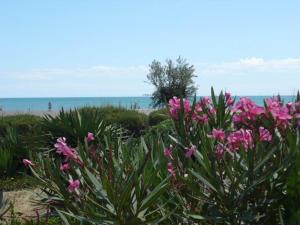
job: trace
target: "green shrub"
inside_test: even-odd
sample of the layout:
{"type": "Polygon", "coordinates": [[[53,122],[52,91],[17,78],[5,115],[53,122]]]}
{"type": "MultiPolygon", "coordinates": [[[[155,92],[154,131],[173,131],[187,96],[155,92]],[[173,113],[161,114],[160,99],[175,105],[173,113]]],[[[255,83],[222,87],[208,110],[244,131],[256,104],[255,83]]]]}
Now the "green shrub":
{"type": "Polygon", "coordinates": [[[147,126],[147,116],[143,114],[133,110],[128,110],[124,108],[120,108],[108,106],[109,107],[86,107],[74,110],[67,111],[61,110],[58,116],[54,117],[49,115],[44,117],[42,121],[42,125],[43,133],[50,134],[50,140],[46,141],[49,143],[52,143],[54,139],[62,136],[67,137],[71,144],[76,145],[78,140],[83,141],[85,136],[88,132],[92,132],[96,134],[98,129],[99,124],[103,122],[108,125],[112,125],[119,128],[127,130],[129,135],[139,136],[147,126]]]}
{"type": "Polygon", "coordinates": [[[100,127],[101,129],[105,126],[101,126],[103,119],[96,108],[84,108],[80,109],[76,109],[67,111],[61,110],[57,116],[46,115],[42,120],[41,125],[44,136],[43,140],[45,148],[50,146],[53,147],[53,143],[57,138],[62,137],[66,137],[71,145],[77,145],[78,141],[83,143],[84,139],[88,132],[91,132],[96,134],[100,132],[100,127]]]}
{"type": "Polygon", "coordinates": [[[156,167],[160,168],[159,164],[154,165],[153,161],[158,162],[153,155],[163,154],[163,151],[158,151],[158,148],[151,148],[159,144],[155,138],[149,148],[142,138],[138,145],[130,145],[121,139],[114,139],[114,134],[99,132],[94,141],[89,141],[86,139],[84,144],[79,143],[76,149],[69,147],[66,142],[60,139],[60,144],[57,149],[63,151],[73,151],[72,155],[63,159],[54,157],[47,152],[40,153],[35,162],[36,166],[30,168],[34,171],[33,174],[38,177],[42,188],[49,197],[48,202],[50,207],[54,207],[64,221],[68,220],[66,216],[70,216],[77,219],[79,224],[99,224],[140,225],[159,224],[168,217],[169,213],[162,208],[163,204],[168,201],[163,196],[169,186],[168,183],[167,170],[159,174],[156,173],[156,167]],[[68,163],[68,168],[64,172],[60,170],[62,163],[68,163]],[[104,137],[102,141],[99,137],[104,137]]]}
{"type": "Polygon", "coordinates": [[[125,108],[120,107],[106,106],[104,107],[86,107],[78,110],[83,111],[96,111],[99,116],[100,117],[108,124],[113,124],[121,127],[127,130],[128,130],[129,134],[133,134],[137,136],[141,134],[142,134],[143,130],[147,128],[148,124],[148,120],[147,115],[143,114],[134,110],[130,110],[125,108]]]}
{"type": "Polygon", "coordinates": [[[168,119],[169,119],[168,110],[166,109],[162,109],[154,111],[149,114],[149,125],[152,126],[159,124],[159,123],[168,119]]]}
{"type": "Polygon", "coordinates": [[[41,121],[41,117],[35,116],[34,115],[20,114],[21,115],[5,116],[0,118],[0,134],[6,133],[5,132],[7,127],[12,127],[16,128],[18,133],[21,135],[25,134],[26,135],[31,132],[38,127],[39,127],[39,122],[41,121]]]}
{"type": "Polygon", "coordinates": [[[23,166],[21,160],[24,158],[28,158],[29,153],[29,149],[37,148],[38,144],[35,137],[39,134],[40,128],[39,122],[41,118],[36,116],[28,115],[16,115],[14,116],[5,116],[0,119],[0,177],[7,176],[14,176],[18,172],[23,170],[23,166]]]}
{"type": "MultiPolygon", "coordinates": [[[[179,194],[181,200],[189,204],[178,204],[178,211],[187,212],[189,225],[203,221],[207,224],[229,224],[233,225],[244,224],[250,225],[259,224],[299,224],[295,216],[293,222],[283,223],[284,215],[288,209],[295,210],[297,199],[297,195],[291,195],[290,202],[287,208],[283,207],[286,202],[288,190],[289,173],[295,171],[294,165],[299,158],[300,145],[299,138],[300,132],[298,124],[298,113],[300,113],[300,102],[292,105],[291,110],[278,99],[268,99],[264,107],[258,106],[248,98],[242,98],[236,105],[230,94],[215,96],[212,89],[212,99],[204,98],[190,105],[189,100],[174,98],[170,105],[172,116],[176,129],[176,133],[173,137],[176,155],[171,156],[169,160],[173,165],[177,180],[187,177],[179,194]]],[[[299,191],[299,182],[293,181],[293,192],[299,191]]]]}

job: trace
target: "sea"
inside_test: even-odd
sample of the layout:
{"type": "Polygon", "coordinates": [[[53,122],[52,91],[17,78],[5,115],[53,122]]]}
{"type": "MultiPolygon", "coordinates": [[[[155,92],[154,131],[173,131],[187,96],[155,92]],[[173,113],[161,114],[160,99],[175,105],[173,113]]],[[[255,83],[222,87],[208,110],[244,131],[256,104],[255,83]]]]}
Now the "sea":
{"type": "MultiPolygon", "coordinates": [[[[63,97],[59,98],[57,97],[53,98],[49,97],[50,98],[0,98],[0,111],[11,112],[15,112],[48,111],[50,106],[51,110],[57,111],[63,108],[66,110],[88,106],[114,106],[121,107],[130,108],[151,109],[151,97],[66,97],[68,98],[63,97]]],[[[247,96],[259,105],[263,105],[264,99],[272,97],[274,96],[247,96]]],[[[294,101],[296,96],[280,96],[286,102],[294,101]]],[[[241,97],[237,97],[237,101],[238,99],[241,97]]]]}

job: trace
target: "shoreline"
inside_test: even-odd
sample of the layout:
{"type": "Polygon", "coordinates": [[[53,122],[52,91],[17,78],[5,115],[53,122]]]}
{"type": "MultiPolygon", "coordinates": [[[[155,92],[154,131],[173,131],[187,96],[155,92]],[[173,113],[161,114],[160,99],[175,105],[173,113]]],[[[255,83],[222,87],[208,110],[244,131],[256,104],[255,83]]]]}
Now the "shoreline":
{"type": "MultiPolygon", "coordinates": [[[[42,111],[36,110],[30,111],[26,110],[24,111],[0,111],[0,116],[4,117],[7,116],[24,115],[31,115],[38,116],[42,117],[46,115],[56,116],[58,115],[60,111],[58,110],[46,111],[40,110],[42,111]]],[[[135,111],[148,115],[152,112],[156,110],[157,109],[152,109],[146,108],[148,109],[135,109],[135,111]]],[[[65,110],[66,112],[70,110],[65,110]]],[[[132,110],[134,110],[133,108],[132,110]]]]}

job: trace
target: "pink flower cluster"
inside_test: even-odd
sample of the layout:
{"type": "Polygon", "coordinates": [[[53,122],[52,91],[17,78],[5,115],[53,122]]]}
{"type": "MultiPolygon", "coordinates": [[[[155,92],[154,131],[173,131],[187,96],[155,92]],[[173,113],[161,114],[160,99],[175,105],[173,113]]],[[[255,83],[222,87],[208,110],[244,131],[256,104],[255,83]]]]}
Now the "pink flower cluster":
{"type": "Polygon", "coordinates": [[[173,151],[173,147],[171,144],[169,147],[165,148],[164,152],[164,156],[168,159],[173,160],[173,156],[172,155],[173,151]]]}
{"type": "Polygon", "coordinates": [[[34,166],[34,164],[31,160],[27,159],[23,159],[22,161],[23,163],[26,167],[33,166],[34,166]]]}
{"type": "Polygon", "coordinates": [[[231,93],[227,92],[225,92],[225,98],[227,106],[233,106],[234,102],[234,100],[231,95],[231,93]]]}
{"type": "Polygon", "coordinates": [[[207,97],[203,97],[196,103],[194,113],[193,111],[192,119],[197,122],[201,124],[207,124],[210,118],[216,115],[216,109],[213,107],[211,98],[207,97]]]}
{"type": "Polygon", "coordinates": [[[76,160],[78,158],[78,154],[76,150],[68,146],[66,142],[66,138],[62,137],[57,139],[57,143],[53,146],[56,148],[56,152],[59,154],[64,156],[66,161],[70,159],[76,160]]]}
{"type": "Polygon", "coordinates": [[[246,151],[251,149],[254,147],[254,143],[252,135],[252,131],[247,129],[241,129],[231,133],[227,138],[228,146],[231,151],[234,151],[232,152],[239,150],[243,146],[246,151]]]}
{"type": "MultiPolygon", "coordinates": [[[[73,148],[67,145],[65,136],[57,139],[57,143],[53,146],[56,148],[56,152],[64,157],[64,163],[60,166],[60,170],[63,172],[68,172],[71,168],[71,164],[70,166],[69,160],[73,160],[79,164],[79,165],[83,166],[83,163],[79,157],[77,151],[73,148]]],[[[78,189],[80,185],[80,181],[78,179],[76,180],[69,180],[68,190],[70,193],[74,192],[78,189]]],[[[90,132],[89,131],[86,138],[88,142],[95,140],[94,134],[90,132]]]]}
{"type": "MultiPolygon", "coordinates": [[[[170,110],[169,112],[172,118],[177,120],[179,117],[180,112],[181,108],[181,100],[179,98],[175,97],[173,97],[173,98],[169,100],[169,104],[170,110]]],[[[183,99],[183,101],[184,111],[185,115],[191,111],[191,108],[190,103],[188,99],[183,99]]]]}
{"type": "MultiPolygon", "coordinates": [[[[196,103],[194,111],[192,113],[192,119],[202,124],[207,124],[209,120],[209,118],[215,116],[216,114],[216,110],[213,106],[211,98],[207,97],[203,97],[196,103]]],[[[173,98],[169,100],[169,112],[172,118],[176,120],[178,120],[180,111],[181,111],[181,101],[178,97],[173,97],[173,98]]],[[[186,118],[189,118],[188,115],[191,111],[191,105],[189,100],[187,99],[183,99],[183,104],[184,108],[183,110],[186,118]]],[[[231,96],[231,94],[226,92],[225,94],[225,98],[227,107],[231,107],[234,103],[234,99],[231,96]]]]}
{"type": "Polygon", "coordinates": [[[297,122],[297,125],[300,126],[300,101],[293,103],[291,103],[291,102],[286,105],[286,106],[288,109],[290,114],[293,115],[297,122]]]}
{"type": "Polygon", "coordinates": [[[268,130],[263,127],[259,127],[259,137],[260,141],[266,141],[270,142],[272,140],[272,136],[270,132],[268,131],[270,130],[268,130]]]}
{"type": "Polygon", "coordinates": [[[255,103],[248,98],[246,97],[244,97],[240,99],[240,100],[233,108],[232,112],[234,113],[233,120],[235,124],[239,124],[250,125],[248,124],[252,122],[256,120],[258,116],[264,113],[264,108],[256,105],[255,103]]]}
{"type": "Polygon", "coordinates": [[[288,106],[283,106],[281,102],[280,102],[278,98],[269,98],[271,99],[266,99],[267,110],[271,113],[277,124],[277,126],[284,128],[286,128],[289,124],[292,118],[294,118],[290,114],[292,106],[290,103],[288,106]]]}
{"type": "MultiPolygon", "coordinates": [[[[225,126],[230,130],[224,130],[220,128],[213,128],[211,134],[207,135],[209,138],[213,138],[215,141],[215,151],[217,158],[221,158],[226,151],[235,152],[241,149],[241,148],[247,151],[254,149],[256,145],[256,142],[272,142],[276,130],[283,134],[284,134],[286,128],[291,128],[293,129],[300,126],[300,101],[294,103],[290,102],[285,104],[278,98],[265,99],[265,107],[260,106],[247,97],[242,97],[236,104],[230,93],[225,92],[225,106],[230,109],[230,110],[234,127],[227,123],[225,126]]],[[[215,109],[211,99],[207,97],[201,99],[196,104],[193,112],[191,112],[191,107],[189,102],[186,98],[184,101],[184,112],[193,116],[188,119],[186,124],[188,132],[192,132],[195,128],[194,125],[201,124],[199,125],[207,124],[210,119],[211,121],[210,125],[215,124],[216,118],[216,113],[218,109],[215,109]],[[189,123],[193,121],[198,123],[189,123]]],[[[178,112],[180,112],[180,100],[175,97],[169,102],[170,106],[170,113],[176,121],[178,118],[178,112]]],[[[186,148],[185,156],[189,158],[197,151],[193,145],[192,147],[186,148]]],[[[165,149],[165,156],[171,160],[172,158],[170,149],[165,149]]],[[[229,116],[227,122],[231,122],[229,116]]]]}
{"type": "Polygon", "coordinates": [[[186,148],[185,147],[186,153],[185,151],[185,156],[186,158],[190,158],[194,155],[195,155],[197,149],[195,145],[190,146],[192,147],[186,148]]]}
{"type": "Polygon", "coordinates": [[[176,178],[176,174],[172,163],[170,161],[167,165],[167,169],[168,171],[174,179],[176,178]]]}
{"type": "Polygon", "coordinates": [[[87,139],[88,142],[96,140],[95,139],[94,134],[90,132],[88,132],[87,139]]]}
{"type": "Polygon", "coordinates": [[[203,99],[201,100],[197,103],[196,103],[195,107],[195,111],[193,113],[192,118],[193,120],[201,123],[204,124],[208,123],[209,118],[207,114],[204,112],[203,108],[209,104],[209,100],[207,99],[203,99]]]}
{"type": "Polygon", "coordinates": [[[223,129],[216,129],[214,128],[212,132],[212,135],[209,136],[211,136],[217,140],[220,141],[224,141],[225,139],[225,133],[223,129]]]}
{"type": "Polygon", "coordinates": [[[164,149],[164,155],[169,161],[167,165],[167,170],[170,175],[171,173],[171,175],[174,179],[176,178],[176,174],[172,163],[171,160],[175,160],[173,158],[172,152],[173,154],[173,147],[171,144],[170,146],[164,149]]]}
{"type": "Polygon", "coordinates": [[[80,184],[80,182],[81,181],[77,180],[72,181],[74,180],[69,180],[68,192],[69,191],[71,193],[75,191],[79,188],[80,184]]]}

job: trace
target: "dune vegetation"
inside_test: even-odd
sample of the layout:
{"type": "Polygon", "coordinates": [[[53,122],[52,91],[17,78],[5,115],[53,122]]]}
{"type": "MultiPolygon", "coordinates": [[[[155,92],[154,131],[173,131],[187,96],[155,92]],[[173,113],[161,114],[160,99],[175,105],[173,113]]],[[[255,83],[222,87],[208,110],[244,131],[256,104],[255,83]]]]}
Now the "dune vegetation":
{"type": "Polygon", "coordinates": [[[278,97],[266,99],[264,106],[257,105],[248,98],[242,98],[237,101],[228,93],[220,93],[217,97],[212,89],[211,97],[189,99],[173,97],[165,108],[152,113],[148,116],[131,110],[110,107],[102,108],[85,108],[68,111],[61,111],[57,117],[47,116],[42,118],[25,116],[2,118],[1,124],[0,161],[2,182],[0,187],[7,191],[17,189],[26,183],[25,188],[41,189],[42,197],[35,203],[44,210],[30,221],[13,214],[13,206],[1,198],[0,218],[6,225],[10,214],[10,224],[115,224],[123,225],[178,224],[229,224],[233,225],[248,224],[298,224],[300,220],[300,205],[297,200],[300,196],[300,129],[300,95],[297,96],[295,102],[284,102],[278,97]],[[11,182],[11,176],[16,180],[26,177],[26,182],[11,182]]]}

